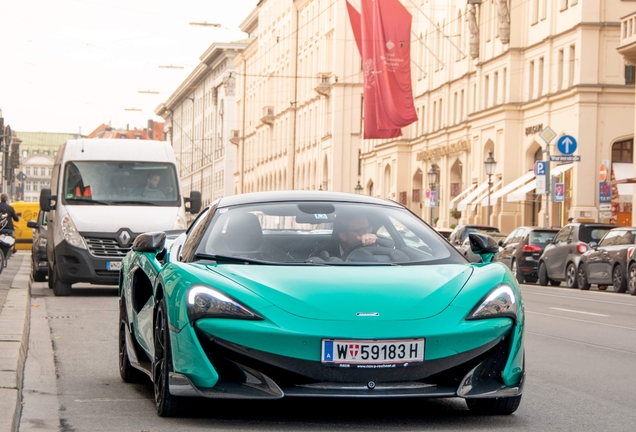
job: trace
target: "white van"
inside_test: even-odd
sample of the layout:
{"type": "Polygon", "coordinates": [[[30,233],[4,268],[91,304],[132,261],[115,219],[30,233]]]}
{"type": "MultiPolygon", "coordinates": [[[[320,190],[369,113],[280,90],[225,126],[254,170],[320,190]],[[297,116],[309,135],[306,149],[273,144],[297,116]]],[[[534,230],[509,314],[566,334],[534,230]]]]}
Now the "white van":
{"type": "Polygon", "coordinates": [[[188,199],[182,196],[174,153],[169,143],[160,141],[121,139],[81,139],[71,140],[60,146],[52,172],[50,189],[41,189],[40,206],[43,211],[48,211],[48,240],[47,249],[49,284],[56,296],[70,296],[72,283],[82,282],[111,285],[118,285],[121,261],[131,247],[133,240],[142,232],[180,230],[186,229],[186,212],[199,213],[201,206],[201,193],[193,191],[188,199]]]}

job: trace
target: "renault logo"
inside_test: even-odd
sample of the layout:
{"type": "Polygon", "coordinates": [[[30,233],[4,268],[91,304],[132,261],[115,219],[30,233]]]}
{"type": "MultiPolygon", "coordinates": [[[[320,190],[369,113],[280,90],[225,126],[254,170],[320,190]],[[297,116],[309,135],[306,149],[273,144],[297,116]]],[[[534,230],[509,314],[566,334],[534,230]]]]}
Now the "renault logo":
{"type": "Polygon", "coordinates": [[[121,244],[124,245],[128,245],[132,237],[130,233],[128,231],[124,230],[123,230],[119,235],[118,237],[121,244]]]}

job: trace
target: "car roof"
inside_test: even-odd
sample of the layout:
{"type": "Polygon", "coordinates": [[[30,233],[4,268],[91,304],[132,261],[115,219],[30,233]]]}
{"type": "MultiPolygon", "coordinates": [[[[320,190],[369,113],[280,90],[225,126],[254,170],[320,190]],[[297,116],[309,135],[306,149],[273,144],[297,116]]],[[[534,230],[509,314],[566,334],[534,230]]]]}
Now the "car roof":
{"type": "Polygon", "coordinates": [[[274,202],[320,201],[335,202],[343,202],[372,204],[403,208],[401,205],[393,201],[368,196],[349,193],[325,191],[271,191],[267,192],[257,192],[223,197],[219,201],[218,208],[238,205],[274,202]]]}

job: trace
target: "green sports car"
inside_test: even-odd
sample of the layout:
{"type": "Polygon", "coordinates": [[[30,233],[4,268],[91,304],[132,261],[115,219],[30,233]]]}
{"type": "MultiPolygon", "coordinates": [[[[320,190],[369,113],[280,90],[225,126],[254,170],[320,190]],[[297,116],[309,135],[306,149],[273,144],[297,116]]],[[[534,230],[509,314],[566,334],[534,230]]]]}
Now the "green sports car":
{"type": "Polygon", "coordinates": [[[141,233],[122,263],[120,282],[119,368],[124,382],[153,381],[157,413],[162,416],[177,416],[187,398],[274,399],[285,397],[403,397],[464,397],[470,410],[481,413],[510,414],[519,406],[524,379],[524,311],[518,284],[506,265],[489,262],[499,247],[485,235],[471,234],[472,251],[481,255],[484,264],[471,264],[436,231],[403,206],[391,201],[359,195],[318,191],[259,192],[221,198],[206,208],[185,233],[141,233]]]}

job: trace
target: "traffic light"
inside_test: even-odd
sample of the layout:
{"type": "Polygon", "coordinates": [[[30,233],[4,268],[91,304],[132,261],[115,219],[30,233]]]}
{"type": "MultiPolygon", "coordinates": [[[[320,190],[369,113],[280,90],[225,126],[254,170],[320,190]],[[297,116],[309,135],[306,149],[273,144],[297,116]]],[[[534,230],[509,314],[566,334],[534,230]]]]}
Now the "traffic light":
{"type": "Polygon", "coordinates": [[[19,143],[12,143],[11,146],[11,152],[9,160],[10,168],[18,168],[20,164],[20,147],[19,143]]]}

